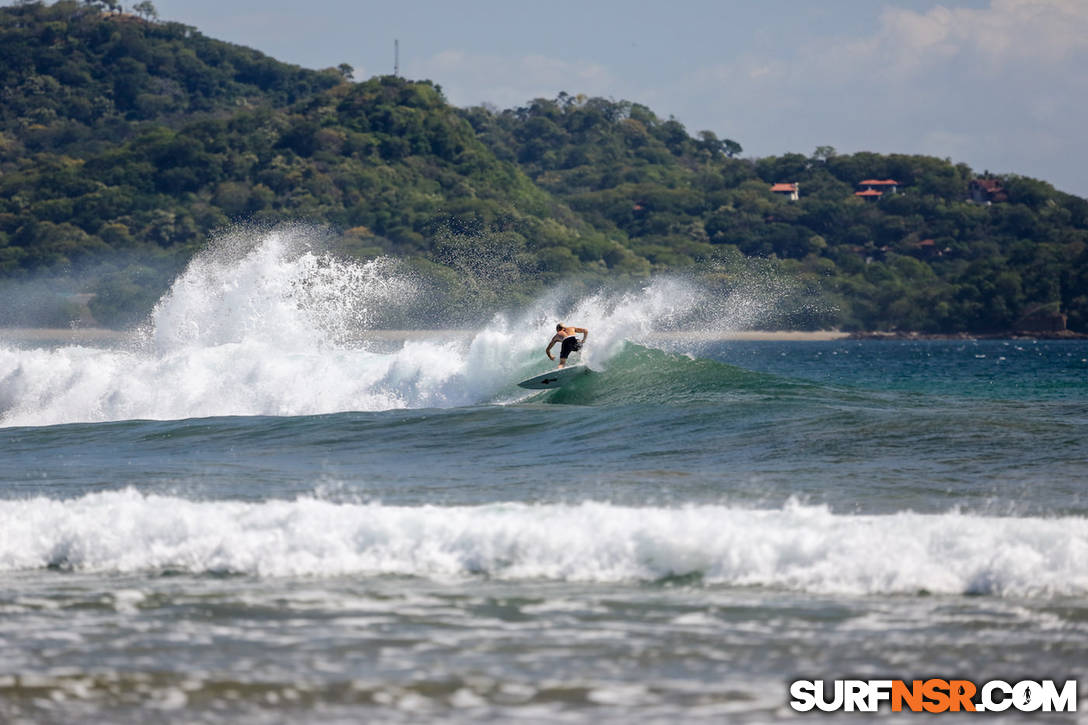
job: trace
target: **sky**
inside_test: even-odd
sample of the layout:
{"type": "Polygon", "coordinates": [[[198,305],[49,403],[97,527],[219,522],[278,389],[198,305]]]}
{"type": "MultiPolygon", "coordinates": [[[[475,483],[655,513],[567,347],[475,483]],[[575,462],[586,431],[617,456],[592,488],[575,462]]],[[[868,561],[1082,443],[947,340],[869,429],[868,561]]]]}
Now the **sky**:
{"type": "Polygon", "coordinates": [[[978,172],[1013,173],[1044,179],[1065,192],[1088,196],[1088,0],[817,0],[679,0],[673,3],[638,0],[389,0],[153,0],[161,18],[193,25],[207,36],[255,48],[281,60],[313,69],[351,64],[357,80],[394,71],[394,39],[399,40],[400,75],[437,82],[453,105],[514,108],[538,97],[554,98],[560,91],[643,103],[662,118],[675,117],[693,134],[705,129],[740,143],[747,157],[813,152],[817,146],[833,146],[838,152],[921,153],[967,163],[978,172]]]}

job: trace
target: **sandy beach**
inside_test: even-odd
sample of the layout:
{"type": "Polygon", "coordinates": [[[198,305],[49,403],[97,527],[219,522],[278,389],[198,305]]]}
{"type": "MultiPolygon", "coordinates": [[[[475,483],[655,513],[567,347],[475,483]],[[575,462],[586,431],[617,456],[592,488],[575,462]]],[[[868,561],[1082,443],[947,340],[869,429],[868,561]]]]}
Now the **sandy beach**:
{"type": "Polygon", "coordinates": [[[8,341],[18,343],[67,344],[79,344],[121,341],[129,336],[130,332],[101,328],[0,328],[0,342],[8,341]]]}

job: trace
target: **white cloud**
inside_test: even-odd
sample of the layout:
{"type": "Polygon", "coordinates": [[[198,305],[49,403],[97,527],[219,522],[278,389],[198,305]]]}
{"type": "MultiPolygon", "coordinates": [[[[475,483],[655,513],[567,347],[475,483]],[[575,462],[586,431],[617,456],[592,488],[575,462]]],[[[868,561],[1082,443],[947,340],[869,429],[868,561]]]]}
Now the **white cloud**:
{"type": "Polygon", "coordinates": [[[966,162],[975,168],[1040,176],[1071,192],[1088,195],[1088,146],[1079,141],[1088,120],[1088,0],[992,0],[986,8],[936,6],[921,12],[888,1],[868,32],[847,37],[817,37],[801,43],[766,43],[767,52],[758,51],[673,74],[668,82],[653,81],[646,75],[629,77],[595,60],[550,53],[499,54],[473,49],[448,49],[412,63],[406,75],[436,80],[454,105],[467,106],[485,102],[504,108],[520,107],[535,97],[553,98],[559,91],[625,99],[647,104],[662,117],[674,115],[693,131],[708,129],[741,143],[749,154],[764,155],[794,151],[808,154],[818,145],[831,144],[844,153],[861,150],[929,154],[966,162]]]}
{"type": "Polygon", "coordinates": [[[870,150],[884,152],[925,153],[969,163],[975,168],[1040,176],[1073,193],[1088,194],[1088,146],[1079,140],[1088,121],[1088,15],[1087,0],[994,0],[983,9],[935,7],[925,12],[890,6],[881,12],[877,26],[867,35],[835,39],[819,38],[795,49],[789,57],[748,56],[696,71],[668,99],[678,115],[736,139],[758,156],[796,150],[807,154],[818,145],[830,144],[842,151],[870,150]],[[684,96],[705,98],[702,109],[684,101],[684,96]]]}
{"type": "Polygon", "coordinates": [[[834,39],[821,38],[801,48],[794,64],[796,71],[807,77],[820,75],[825,83],[850,83],[873,78],[897,81],[930,74],[949,64],[959,63],[969,72],[977,74],[1014,71],[1019,68],[1042,70],[1068,64],[1071,60],[1088,54],[1088,3],[1083,0],[993,0],[990,7],[983,9],[935,7],[923,13],[890,5],[881,12],[878,29],[872,35],[856,38],[834,39]]]}
{"type": "Polygon", "coordinates": [[[939,59],[956,55],[988,60],[994,68],[1022,62],[1049,64],[1059,63],[1088,49],[1088,4],[1080,0],[993,0],[989,8],[980,9],[936,7],[925,13],[896,8],[886,8],[881,19],[882,26],[872,51],[889,51],[892,58],[923,57],[931,53],[939,59]]]}

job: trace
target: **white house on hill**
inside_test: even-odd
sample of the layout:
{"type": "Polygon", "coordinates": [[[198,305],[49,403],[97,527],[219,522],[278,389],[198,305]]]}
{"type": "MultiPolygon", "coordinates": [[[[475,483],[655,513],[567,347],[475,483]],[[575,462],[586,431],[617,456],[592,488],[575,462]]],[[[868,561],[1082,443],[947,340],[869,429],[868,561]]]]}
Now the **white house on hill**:
{"type": "Polygon", "coordinates": [[[797,201],[799,198],[799,184],[795,182],[787,183],[783,182],[772,185],[771,192],[777,194],[788,197],[792,201],[797,201]]]}

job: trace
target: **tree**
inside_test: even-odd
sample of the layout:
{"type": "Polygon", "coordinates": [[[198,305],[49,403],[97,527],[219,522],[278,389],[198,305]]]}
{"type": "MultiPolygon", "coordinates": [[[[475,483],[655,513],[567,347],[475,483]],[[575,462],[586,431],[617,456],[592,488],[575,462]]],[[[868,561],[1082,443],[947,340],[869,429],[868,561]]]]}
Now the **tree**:
{"type": "Polygon", "coordinates": [[[159,16],[156,8],[150,0],[142,0],[142,1],[134,5],[132,9],[136,14],[149,21],[153,21],[157,20],[159,16]]]}
{"type": "Polygon", "coordinates": [[[700,140],[698,144],[699,148],[709,151],[713,156],[723,152],[727,157],[732,158],[739,154],[743,151],[742,147],[736,142],[730,139],[719,139],[713,131],[705,130],[699,132],[698,136],[700,140]]]}
{"type": "Polygon", "coordinates": [[[699,146],[703,150],[707,151],[712,155],[716,155],[722,152],[722,143],[718,138],[715,133],[709,130],[704,130],[697,133],[700,139],[699,146]]]}

